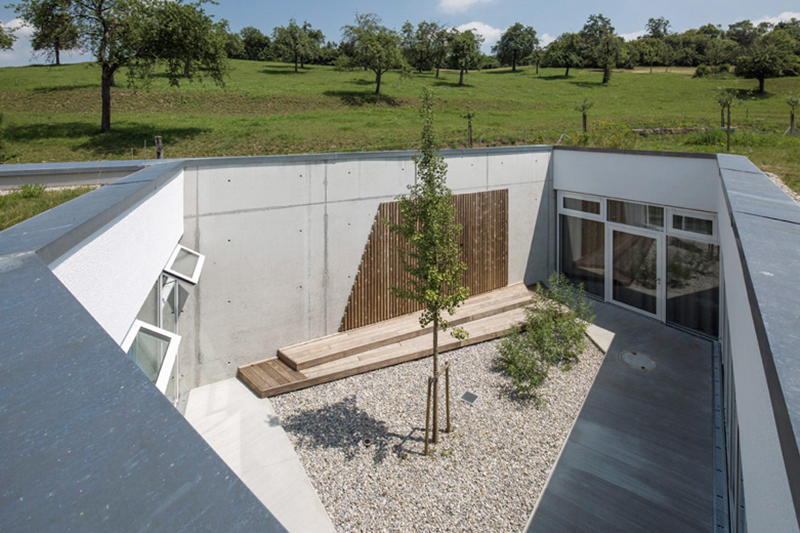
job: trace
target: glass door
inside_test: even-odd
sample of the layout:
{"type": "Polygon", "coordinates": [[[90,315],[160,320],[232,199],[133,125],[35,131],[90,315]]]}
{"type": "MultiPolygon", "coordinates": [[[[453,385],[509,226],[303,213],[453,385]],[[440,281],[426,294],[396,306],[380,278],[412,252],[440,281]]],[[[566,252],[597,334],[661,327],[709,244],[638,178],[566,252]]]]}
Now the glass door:
{"type": "Polygon", "coordinates": [[[606,263],[611,265],[606,274],[606,299],[660,319],[663,317],[663,291],[662,287],[663,267],[661,259],[663,242],[663,236],[656,233],[608,224],[608,240],[610,244],[607,248],[608,259],[606,263]]]}

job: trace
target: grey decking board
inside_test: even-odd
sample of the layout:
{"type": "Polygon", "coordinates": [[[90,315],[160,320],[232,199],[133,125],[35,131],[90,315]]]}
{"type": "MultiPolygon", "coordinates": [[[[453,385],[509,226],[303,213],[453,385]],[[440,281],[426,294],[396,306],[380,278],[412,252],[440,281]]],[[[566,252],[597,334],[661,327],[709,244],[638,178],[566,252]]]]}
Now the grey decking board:
{"type": "Polygon", "coordinates": [[[607,304],[596,304],[599,325],[617,333],[532,519],[529,531],[709,531],[713,530],[714,468],[713,458],[712,365],[711,343],[607,304]],[[617,355],[628,348],[648,353],[659,365],[656,371],[646,372],[630,368],[617,355]]]}

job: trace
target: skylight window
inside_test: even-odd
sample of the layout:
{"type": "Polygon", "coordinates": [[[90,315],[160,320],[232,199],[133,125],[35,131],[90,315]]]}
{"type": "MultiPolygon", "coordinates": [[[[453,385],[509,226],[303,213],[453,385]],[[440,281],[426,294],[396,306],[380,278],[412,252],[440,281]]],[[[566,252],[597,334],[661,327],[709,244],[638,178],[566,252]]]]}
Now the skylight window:
{"type": "Polygon", "coordinates": [[[206,256],[180,245],[178,245],[175,249],[164,271],[166,273],[180,280],[193,285],[197,284],[206,256]]]}
{"type": "Polygon", "coordinates": [[[134,361],[163,394],[165,393],[172,377],[181,337],[175,334],[141,321],[136,320],[121,346],[130,359],[134,361]]]}

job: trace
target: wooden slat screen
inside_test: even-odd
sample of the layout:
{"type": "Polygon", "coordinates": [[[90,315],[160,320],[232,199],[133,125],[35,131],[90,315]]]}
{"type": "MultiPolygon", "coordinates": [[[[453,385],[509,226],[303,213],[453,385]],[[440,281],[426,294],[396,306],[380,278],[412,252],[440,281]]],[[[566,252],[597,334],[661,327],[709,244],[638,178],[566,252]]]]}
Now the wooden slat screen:
{"type": "MultiPolygon", "coordinates": [[[[345,331],[416,311],[421,308],[418,303],[397,298],[390,294],[390,287],[403,285],[407,275],[401,266],[397,249],[404,244],[391,232],[383,221],[399,222],[400,211],[398,202],[386,202],[380,204],[348,302],[340,329],[345,331]]],[[[462,258],[468,266],[462,282],[473,295],[504,287],[508,284],[508,189],[483,192],[455,195],[456,219],[463,229],[461,239],[462,258]]]]}

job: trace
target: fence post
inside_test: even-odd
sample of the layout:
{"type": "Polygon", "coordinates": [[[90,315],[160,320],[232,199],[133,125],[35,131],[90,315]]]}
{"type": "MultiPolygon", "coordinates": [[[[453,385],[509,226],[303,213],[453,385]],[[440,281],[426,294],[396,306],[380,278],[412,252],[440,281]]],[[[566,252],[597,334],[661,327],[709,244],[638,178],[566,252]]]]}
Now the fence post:
{"type": "Polygon", "coordinates": [[[450,433],[453,428],[451,423],[450,410],[450,386],[449,371],[450,367],[449,363],[445,363],[445,379],[446,383],[445,387],[446,399],[446,427],[445,432],[450,433]]]}
{"type": "Polygon", "coordinates": [[[163,148],[162,137],[160,136],[156,136],[155,138],[156,156],[157,159],[163,159],[163,148]]]}

